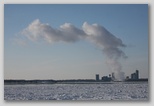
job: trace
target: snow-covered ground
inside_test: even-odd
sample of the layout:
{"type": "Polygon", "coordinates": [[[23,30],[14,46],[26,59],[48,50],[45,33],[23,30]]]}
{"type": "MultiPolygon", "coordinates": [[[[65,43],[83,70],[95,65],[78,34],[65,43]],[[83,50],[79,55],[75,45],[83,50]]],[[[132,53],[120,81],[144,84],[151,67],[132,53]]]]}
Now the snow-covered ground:
{"type": "Polygon", "coordinates": [[[5,85],[4,88],[4,100],[148,100],[148,94],[149,96],[148,87],[148,83],[137,83],[129,84],[119,83],[116,83],[112,84],[56,84],[44,85],[46,84],[38,85],[5,85]]]}

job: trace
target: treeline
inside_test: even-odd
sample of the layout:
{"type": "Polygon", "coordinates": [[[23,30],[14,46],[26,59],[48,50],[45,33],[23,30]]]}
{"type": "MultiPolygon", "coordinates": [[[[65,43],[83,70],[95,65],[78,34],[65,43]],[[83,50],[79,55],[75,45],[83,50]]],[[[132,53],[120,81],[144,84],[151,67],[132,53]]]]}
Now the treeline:
{"type": "Polygon", "coordinates": [[[4,84],[50,84],[63,83],[75,83],[84,82],[82,83],[91,82],[96,82],[96,80],[92,79],[79,79],[75,80],[4,80],[4,84]]]}
{"type": "Polygon", "coordinates": [[[54,80],[4,80],[4,84],[52,84],[57,82],[54,80]]]}
{"type": "MultiPolygon", "coordinates": [[[[13,84],[80,84],[84,83],[82,84],[91,83],[100,83],[100,82],[104,83],[107,82],[105,83],[110,82],[108,83],[113,82],[118,82],[116,81],[108,81],[104,80],[106,81],[102,80],[98,80],[98,81],[94,79],[78,79],[64,80],[55,80],[49,79],[51,80],[4,80],[4,83],[5,85],[10,84],[8,85],[13,84]]],[[[147,79],[135,79],[137,80],[133,79],[128,79],[123,82],[146,82],[149,80],[147,79]]]]}

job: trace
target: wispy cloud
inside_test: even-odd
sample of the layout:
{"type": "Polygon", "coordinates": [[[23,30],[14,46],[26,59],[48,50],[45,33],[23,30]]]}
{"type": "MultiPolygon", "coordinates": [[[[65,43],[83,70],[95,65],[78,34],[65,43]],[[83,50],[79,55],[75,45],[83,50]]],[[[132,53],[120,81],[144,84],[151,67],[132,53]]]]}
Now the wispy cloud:
{"type": "Polygon", "coordinates": [[[13,38],[12,40],[14,45],[15,44],[22,46],[27,46],[27,44],[26,40],[20,39],[18,36],[17,38],[13,38]]]}

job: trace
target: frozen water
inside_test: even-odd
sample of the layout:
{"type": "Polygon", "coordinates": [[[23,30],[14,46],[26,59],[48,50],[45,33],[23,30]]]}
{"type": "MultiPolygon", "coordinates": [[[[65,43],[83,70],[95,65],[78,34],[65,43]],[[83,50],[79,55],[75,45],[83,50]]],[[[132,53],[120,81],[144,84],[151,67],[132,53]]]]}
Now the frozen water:
{"type": "Polygon", "coordinates": [[[56,84],[44,85],[46,84],[38,85],[5,85],[4,88],[4,100],[148,100],[148,83],[133,83],[129,84],[123,83],[115,83],[113,84],[56,84]]]}

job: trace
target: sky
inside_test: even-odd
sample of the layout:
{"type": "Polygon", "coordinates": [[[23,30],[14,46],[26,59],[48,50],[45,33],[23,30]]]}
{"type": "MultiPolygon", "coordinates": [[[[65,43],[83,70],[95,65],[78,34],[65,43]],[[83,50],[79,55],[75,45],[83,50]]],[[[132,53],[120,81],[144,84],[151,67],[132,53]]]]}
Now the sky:
{"type": "Polygon", "coordinates": [[[140,76],[142,78],[148,78],[149,73],[148,46],[148,4],[126,4],[128,5],[120,4],[103,4],[87,4],[69,5],[63,4],[59,5],[53,4],[41,4],[37,5],[23,4],[5,4],[4,7],[4,79],[95,79],[95,74],[100,74],[100,76],[105,76],[113,72],[124,72],[126,76],[130,76],[131,73],[135,72],[136,69],[139,70],[140,76]]]}

